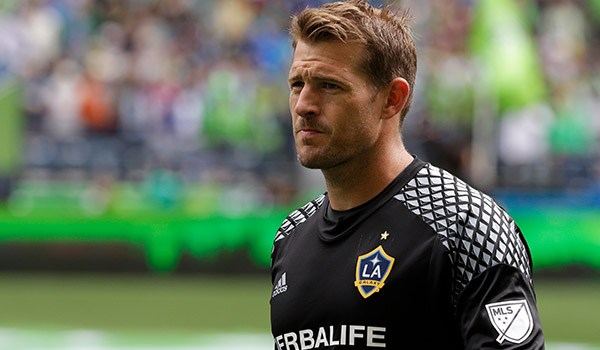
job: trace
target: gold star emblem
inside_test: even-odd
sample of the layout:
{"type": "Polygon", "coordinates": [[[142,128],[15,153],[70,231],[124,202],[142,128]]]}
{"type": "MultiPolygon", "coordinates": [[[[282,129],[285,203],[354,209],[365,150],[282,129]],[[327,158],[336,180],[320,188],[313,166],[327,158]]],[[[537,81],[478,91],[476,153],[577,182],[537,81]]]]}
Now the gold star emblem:
{"type": "Polygon", "coordinates": [[[381,233],[381,240],[386,240],[388,238],[389,234],[386,230],[385,232],[381,233]]]}

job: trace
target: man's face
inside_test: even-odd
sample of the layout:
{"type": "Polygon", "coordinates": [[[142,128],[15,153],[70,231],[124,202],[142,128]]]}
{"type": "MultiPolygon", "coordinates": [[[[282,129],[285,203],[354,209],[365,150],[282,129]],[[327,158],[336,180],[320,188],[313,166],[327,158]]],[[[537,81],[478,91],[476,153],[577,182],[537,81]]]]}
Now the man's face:
{"type": "Polygon", "coordinates": [[[309,168],[330,169],[351,161],[360,161],[368,158],[376,145],[380,134],[381,124],[380,116],[385,100],[382,93],[376,92],[363,72],[358,69],[363,50],[362,46],[334,41],[330,42],[308,43],[300,40],[296,47],[289,75],[290,95],[290,108],[293,120],[293,130],[298,158],[301,164],[309,168]]]}

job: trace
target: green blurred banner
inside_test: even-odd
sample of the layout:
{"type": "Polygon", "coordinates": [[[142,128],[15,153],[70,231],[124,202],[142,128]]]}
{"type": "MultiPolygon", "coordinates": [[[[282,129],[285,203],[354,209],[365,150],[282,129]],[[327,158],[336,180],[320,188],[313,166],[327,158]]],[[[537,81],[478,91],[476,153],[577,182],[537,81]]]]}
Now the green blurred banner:
{"type": "MultiPolygon", "coordinates": [[[[150,270],[168,272],[176,269],[184,253],[199,259],[212,259],[221,251],[246,251],[257,267],[269,267],[273,236],[287,214],[297,206],[270,208],[255,207],[243,210],[233,210],[235,204],[224,198],[222,190],[209,186],[186,189],[178,202],[165,206],[163,201],[152,199],[152,193],[131,184],[118,183],[100,191],[86,184],[56,183],[50,186],[23,182],[5,206],[0,206],[0,243],[37,243],[62,244],[75,242],[119,244],[130,245],[143,249],[150,270]],[[105,194],[104,206],[99,204],[105,194]]],[[[531,249],[535,268],[553,268],[576,264],[600,269],[600,206],[538,205],[509,205],[507,209],[525,234],[531,249]]]]}

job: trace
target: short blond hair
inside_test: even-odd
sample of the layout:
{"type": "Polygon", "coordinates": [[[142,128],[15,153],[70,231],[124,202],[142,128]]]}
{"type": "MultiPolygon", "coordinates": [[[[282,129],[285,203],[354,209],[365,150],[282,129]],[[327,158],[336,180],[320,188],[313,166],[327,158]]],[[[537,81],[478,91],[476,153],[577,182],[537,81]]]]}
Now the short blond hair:
{"type": "Polygon", "coordinates": [[[396,77],[401,77],[407,80],[411,88],[409,96],[400,118],[402,123],[410,108],[417,67],[417,56],[410,26],[411,17],[408,11],[400,13],[394,13],[389,7],[381,9],[372,7],[366,0],[352,0],[329,3],[317,8],[307,8],[291,18],[290,35],[294,50],[299,41],[313,42],[332,41],[340,41],[346,43],[357,43],[365,48],[365,56],[359,68],[364,72],[375,88],[381,88],[385,86],[396,77]]]}

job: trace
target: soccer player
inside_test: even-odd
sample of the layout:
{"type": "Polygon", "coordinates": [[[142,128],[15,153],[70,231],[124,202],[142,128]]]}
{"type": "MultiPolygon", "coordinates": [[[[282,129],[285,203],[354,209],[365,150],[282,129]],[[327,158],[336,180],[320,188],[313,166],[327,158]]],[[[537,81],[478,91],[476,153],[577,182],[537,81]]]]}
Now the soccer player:
{"type": "Polygon", "coordinates": [[[319,8],[309,8],[293,17],[290,29],[294,54],[289,74],[290,106],[298,158],[304,167],[321,169],[327,192],[290,214],[276,233],[272,255],[271,319],[275,348],[282,350],[327,349],[544,349],[544,343],[532,283],[530,253],[521,232],[511,217],[489,197],[444,170],[413,157],[404,147],[401,134],[402,122],[409,110],[416,70],[416,54],[406,14],[397,14],[388,9],[373,8],[365,1],[356,0],[326,4],[319,8]]]}

